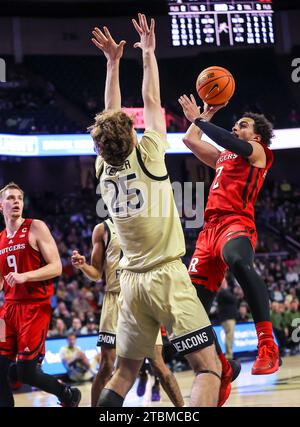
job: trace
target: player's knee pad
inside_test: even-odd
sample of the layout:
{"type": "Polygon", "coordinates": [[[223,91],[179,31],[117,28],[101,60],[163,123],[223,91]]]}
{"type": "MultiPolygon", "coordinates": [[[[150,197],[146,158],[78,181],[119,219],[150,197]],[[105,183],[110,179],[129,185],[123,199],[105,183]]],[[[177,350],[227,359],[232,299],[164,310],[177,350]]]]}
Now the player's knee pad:
{"type": "Polygon", "coordinates": [[[96,406],[99,407],[121,407],[123,406],[124,398],[112,390],[104,388],[101,393],[96,406]]]}

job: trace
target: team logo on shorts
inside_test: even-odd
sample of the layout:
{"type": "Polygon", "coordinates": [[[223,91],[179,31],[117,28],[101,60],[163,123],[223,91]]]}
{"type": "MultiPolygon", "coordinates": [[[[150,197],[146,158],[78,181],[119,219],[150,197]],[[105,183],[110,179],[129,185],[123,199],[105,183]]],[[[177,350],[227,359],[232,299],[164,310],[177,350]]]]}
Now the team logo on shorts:
{"type": "Polygon", "coordinates": [[[189,272],[193,272],[197,273],[198,272],[196,267],[199,262],[199,258],[195,258],[197,257],[193,258],[192,259],[190,263],[189,269],[188,270],[189,272]]]}
{"type": "Polygon", "coordinates": [[[188,354],[192,352],[208,346],[213,344],[214,340],[214,336],[211,324],[210,326],[202,329],[177,338],[171,341],[177,352],[183,355],[188,354]]]}
{"type": "Polygon", "coordinates": [[[109,333],[105,332],[100,332],[98,337],[97,346],[103,346],[111,348],[115,348],[116,346],[116,335],[114,334],[109,333]]]}

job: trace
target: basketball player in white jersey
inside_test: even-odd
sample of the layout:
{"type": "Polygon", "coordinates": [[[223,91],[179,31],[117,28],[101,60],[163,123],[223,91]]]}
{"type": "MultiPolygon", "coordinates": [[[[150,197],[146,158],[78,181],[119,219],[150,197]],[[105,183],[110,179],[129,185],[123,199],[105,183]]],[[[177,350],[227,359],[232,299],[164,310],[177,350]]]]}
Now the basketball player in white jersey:
{"type": "MultiPolygon", "coordinates": [[[[78,251],[74,251],[71,258],[73,266],[80,269],[90,280],[97,281],[101,279],[105,274],[105,294],[101,314],[101,318],[99,330],[99,336],[97,346],[101,346],[101,361],[99,370],[93,382],[91,399],[93,408],[96,405],[102,390],[112,375],[116,359],[116,336],[118,312],[118,299],[120,291],[120,274],[119,263],[121,256],[121,251],[113,222],[108,219],[94,228],[92,238],[92,245],[91,264],[88,264],[84,256],[80,255],[78,251]]],[[[154,373],[159,379],[165,391],[175,406],[184,406],[184,401],[175,377],[165,364],[162,355],[162,340],[160,332],[156,341],[154,358],[149,360],[154,373]]]]}
{"type": "Polygon", "coordinates": [[[90,129],[98,155],[96,166],[102,196],[113,220],[123,254],[120,264],[122,271],[120,278],[121,291],[119,301],[119,313],[117,329],[117,350],[119,365],[100,395],[97,406],[122,406],[125,397],[135,381],[144,358],[153,358],[156,338],[161,324],[165,326],[171,342],[179,353],[187,358],[196,375],[192,388],[190,406],[217,406],[225,390],[220,389],[222,369],[215,350],[213,329],[202,305],[198,299],[186,269],[180,258],[185,252],[184,237],[164,159],[167,146],[165,121],[161,109],[159,76],[155,53],[155,35],[153,18],[149,29],[145,15],[139,14],[139,23],[132,20],[141,40],[134,46],[142,50],[143,64],[143,78],[142,93],[144,104],[144,118],[146,130],[139,145],[131,118],[121,111],[121,99],[119,83],[119,64],[125,41],[117,45],[118,55],[111,55],[112,39],[107,29],[94,31],[94,43],[103,50],[108,60],[105,94],[106,98],[106,110],[96,116],[94,125],[90,129]]]}

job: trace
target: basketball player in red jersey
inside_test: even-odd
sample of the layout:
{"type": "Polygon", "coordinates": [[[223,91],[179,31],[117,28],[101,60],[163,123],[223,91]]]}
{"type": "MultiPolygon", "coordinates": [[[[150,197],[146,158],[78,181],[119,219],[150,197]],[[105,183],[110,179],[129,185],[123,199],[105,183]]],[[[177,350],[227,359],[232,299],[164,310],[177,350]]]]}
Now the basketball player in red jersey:
{"type": "Polygon", "coordinates": [[[200,160],[217,171],[211,187],[204,215],[204,227],[198,238],[195,251],[189,267],[189,272],[200,299],[208,312],[224,276],[225,271],[228,267],[234,274],[243,290],[250,307],[255,324],[258,338],[258,356],[252,368],[252,375],[275,373],[280,366],[278,348],[274,341],[269,314],[269,298],[266,285],[253,267],[254,253],[257,236],[254,215],[254,206],[267,172],[273,161],[273,155],[269,147],[273,135],[272,126],[263,115],[247,113],[235,123],[231,133],[209,122],[213,116],[222,106],[204,106],[204,111],[201,115],[193,95],[190,100],[185,94],[179,100],[185,115],[192,124],[184,137],[184,142],[200,160]],[[201,139],[203,132],[226,151],[221,151],[201,139]]]}
{"type": "Polygon", "coordinates": [[[11,407],[15,405],[8,378],[10,367],[15,361],[18,381],[34,386],[57,396],[63,406],[78,406],[80,399],[80,391],[75,388],[71,388],[58,381],[53,377],[42,372],[40,365],[45,354],[45,341],[51,317],[51,308],[50,301],[54,288],[52,279],[61,274],[62,268],[56,244],[47,226],[43,221],[23,218],[22,213],[24,205],[23,197],[24,193],[15,183],[10,183],[0,191],[0,209],[3,215],[6,227],[0,234],[0,289],[4,288],[5,303],[0,310],[0,407],[11,407]]]}

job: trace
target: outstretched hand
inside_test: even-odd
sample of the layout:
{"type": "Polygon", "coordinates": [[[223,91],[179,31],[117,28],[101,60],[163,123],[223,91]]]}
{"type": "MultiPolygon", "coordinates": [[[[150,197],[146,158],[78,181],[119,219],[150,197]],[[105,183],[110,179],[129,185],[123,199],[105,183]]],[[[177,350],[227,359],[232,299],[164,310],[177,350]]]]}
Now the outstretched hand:
{"type": "Polygon", "coordinates": [[[143,50],[144,51],[154,51],[156,46],[155,31],[155,21],[152,17],[150,23],[150,28],[149,28],[146,17],[144,14],[139,13],[138,15],[139,23],[134,19],[132,19],[132,22],[136,30],[140,36],[140,42],[136,42],[134,45],[134,48],[139,48],[143,50]]]}
{"type": "Polygon", "coordinates": [[[103,32],[98,28],[96,26],[92,32],[93,36],[92,41],[96,47],[102,51],[108,60],[112,61],[119,60],[122,56],[124,47],[127,42],[123,39],[118,45],[111,35],[107,27],[103,27],[103,32]]]}
{"type": "Polygon", "coordinates": [[[214,115],[214,114],[222,108],[226,106],[228,103],[221,105],[211,106],[205,103],[204,104],[204,108],[202,113],[200,113],[200,107],[198,107],[195,99],[193,95],[191,94],[189,99],[187,95],[185,95],[181,96],[178,100],[182,107],[184,113],[186,117],[190,122],[194,122],[196,118],[201,118],[206,120],[210,120],[214,115]]]}
{"type": "Polygon", "coordinates": [[[194,122],[195,120],[196,119],[201,117],[200,111],[200,107],[198,107],[195,99],[193,95],[192,96],[191,94],[189,99],[187,95],[182,95],[178,100],[180,104],[181,105],[185,116],[190,122],[194,122]]]}

